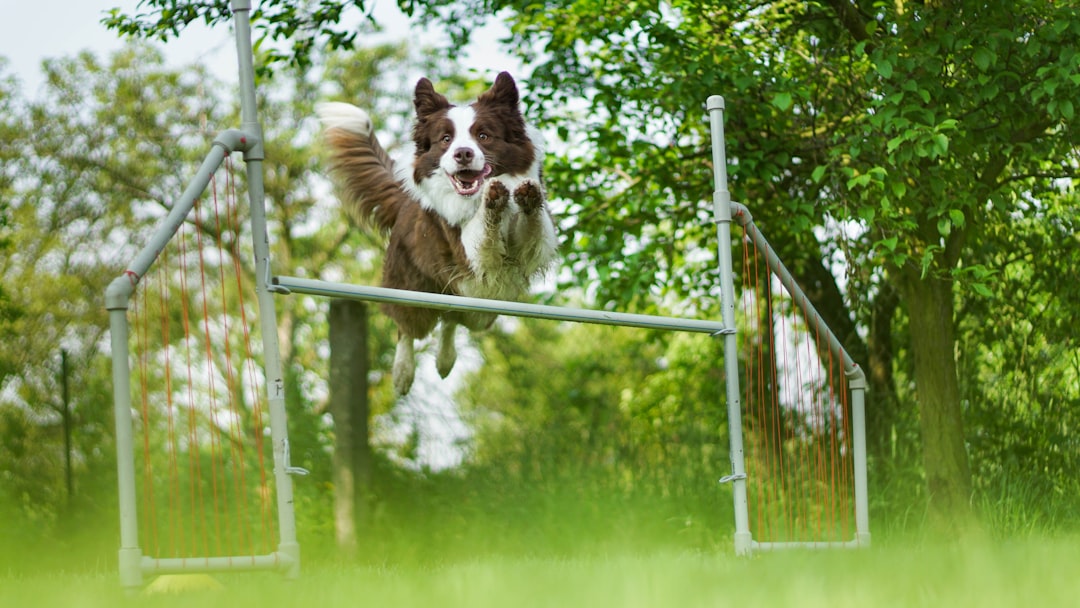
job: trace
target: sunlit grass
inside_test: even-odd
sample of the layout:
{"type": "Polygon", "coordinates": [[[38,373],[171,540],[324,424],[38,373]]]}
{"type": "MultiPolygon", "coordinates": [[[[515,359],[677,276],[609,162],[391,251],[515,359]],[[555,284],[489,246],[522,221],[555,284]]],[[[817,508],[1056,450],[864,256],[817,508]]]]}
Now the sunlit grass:
{"type": "Polygon", "coordinates": [[[1013,542],[982,542],[961,546],[902,545],[851,551],[773,553],[738,559],[729,552],[709,553],[667,552],[563,558],[486,558],[425,567],[359,566],[328,563],[308,564],[299,580],[289,581],[270,573],[216,575],[221,589],[158,594],[129,594],[121,589],[113,572],[73,575],[60,572],[0,578],[0,606],[84,607],[141,606],[267,606],[435,606],[439,607],[524,606],[803,606],[977,606],[981,608],[1028,606],[1073,606],[1080,595],[1080,543],[1076,537],[1045,540],[1032,538],[1013,542]]]}

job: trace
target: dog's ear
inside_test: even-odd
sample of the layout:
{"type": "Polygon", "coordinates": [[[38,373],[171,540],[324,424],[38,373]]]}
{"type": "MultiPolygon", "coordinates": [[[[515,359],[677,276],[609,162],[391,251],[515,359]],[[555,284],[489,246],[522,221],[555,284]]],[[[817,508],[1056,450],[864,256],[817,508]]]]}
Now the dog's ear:
{"type": "Polygon", "coordinates": [[[414,96],[414,105],[417,116],[421,118],[425,117],[437,111],[448,108],[451,106],[446,97],[436,92],[430,80],[426,78],[421,78],[416,85],[414,96]]]}
{"type": "Polygon", "coordinates": [[[503,105],[517,109],[520,98],[519,93],[514,80],[510,74],[504,71],[498,74],[492,87],[478,98],[478,103],[487,103],[503,105]]]}

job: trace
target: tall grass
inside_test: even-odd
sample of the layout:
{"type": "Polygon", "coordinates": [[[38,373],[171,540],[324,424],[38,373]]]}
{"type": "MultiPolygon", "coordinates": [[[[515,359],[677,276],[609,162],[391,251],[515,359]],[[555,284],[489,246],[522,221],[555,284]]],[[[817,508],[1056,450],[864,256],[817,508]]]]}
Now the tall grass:
{"type": "Polygon", "coordinates": [[[1030,538],[1021,542],[976,544],[964,546],[924,545],[889,546],[853,551],[775,553],[740,559],[727,552],[692,552],[618,553],[571,558],[489,557],[431,566],[393,567],[319,564],[309,565],[299,579],[291,582],[268,573],[219,575],[221,590],[127,596],[111,574],[69,575],[58,573],[0,579],[0,606],[70,607],[189,606],[233,608],[239,606],[386,606],[491,607],[574,606],[605,607],[785,606],[842,608],[849,606],[978,606],[982,608],[1029,606],[1073,606],[1080,593],[1080,545],[1075,537],[1053,540],[1030,538]]]}

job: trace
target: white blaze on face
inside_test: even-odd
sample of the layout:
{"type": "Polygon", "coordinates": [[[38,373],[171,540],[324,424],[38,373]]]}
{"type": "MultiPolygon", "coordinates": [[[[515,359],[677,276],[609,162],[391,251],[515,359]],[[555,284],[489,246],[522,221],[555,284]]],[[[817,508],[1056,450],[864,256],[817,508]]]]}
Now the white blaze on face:
{"type": "Polygon", "coordinates": [[[475,119],[475,110],[467,106],[456,106],[447,111],[447,116],[454,125],[454,136],[449,148],[444,154],[440,161],[441,167],[448,173],[453,174],[460,170],[482,171],[485,159],[478,143],[470,131],[475,119]],[[455,155],[460,151],[467,151],[471,153],[472,159],[471,163],[465,167],[457,162],[455,155]]]}
{"type": "Polygon", "coordinates": [[[475,111],[470,107],[458,107],[448,110],[447,116],[454,125],[454,135],[449,147],[440,159],[440,164],[457,193],[464,196],[470,196],[479,192],[485,177],[491,172],[491,167],[487,163],[482,150],[471,132],[475,119],[475,111]]]}

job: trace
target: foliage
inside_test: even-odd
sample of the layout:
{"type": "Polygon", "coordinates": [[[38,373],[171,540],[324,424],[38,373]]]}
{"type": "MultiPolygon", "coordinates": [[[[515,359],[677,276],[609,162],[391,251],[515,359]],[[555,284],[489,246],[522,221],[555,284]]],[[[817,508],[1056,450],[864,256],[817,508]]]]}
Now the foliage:
{"type": "MultiPolygon", "coordinates": [[[[106,317],[101,298],[106,284],[118,275],[169,209],[202,159],[215,132],[237,123],[235,107],[219,95],[225,88],[197,66],[176,70],[166,68],[160,52],[145,45],[132,45],[103,61],[89,53],[47,62],[47,87],[40,102],[24,102],[5,90],[4,157],[2,180],[5,224],[0,227],[6,252],[0,258],[0,274],[7,289],[0,297],[0,335],[8,346],[0,356],[0,425],[4,511],[14,523],[6,529],[13,533],[33,529],[44,539],[55,539],[69,522],[86,521],[71,510],[114,522],[115,469],[106,317]],[[74,421],[74,498],[64,495],[64,440],[60,432],[59,348],[70,352],[74,421]]],[[[265,187],[270,208],[273,255],[283,272],[312,272],[314,276],[363,280],[377,267],[377,259],[363,253],[372,243],[338,218],[325,182],[315,178],[320,162],[311,141],[311,104],[321,95],[318,83],[296,78],[292,97],[263,99],[264,134],[274,159],[266,164],[265,187]]],[[[326,376],[318,342],[325,339],[325,307],[310,299],[283,299],[279,311],[283,350],[290,379],[290,423],[297,464],[319,472],[328,470],[327,428],[321,420],[326,376]]],[[[400,91],[388,96],[373,91],[396,83],[377,81],[380,73],[405,73],[414,61],[400,46],[374,49],[362,62],[345,56],[329,62],[353,99],[406,99],[400,91]],[[384,66],[366,72],[348,66],[384,66]]],[[[236,263],[251,276],[249,230],[225,232],[204,225],[227,253],[239,252],[236,263]]],[[[377,323],[380,356],[387,352],[392,336],[388,322],[377,323]]],[[[165,446],[167,440],[161,427],[155,431],[154,445],[165,446]]],[[[154,276],[145,283],[177,281],[177,276],[154,276]]],[[[406,102],[387,110],[387,116],[409,110],[406,102]]],[[[241,226],[247,225],[247,204],[239,210],[241,226]]],[[[244,324],[236,317],[228,324],[237,332],[244,324]]],[[[383,398],[383,411],[393,403],[383,398]]],[[[243,177],[237,179],[243,197],[243,177]]]]}
{"type": "MultiPolygon", "coordinates": [[[[10,203],[18,173],[17,167],[20,156],[20,143],[24,137],[20,118],[14,109],[17,97],[17,84],[12,77],[5,76],[0,71],[0,113],[3,117],[0,121],[0,139],[8,143],[0,152],[0,220],[0,253],[7,257],[12,246],[10,220],[10,203]]],[[[0,328],[6,327],[17,315],[18,311],[5,292],[4,288],[0,285],[0,328]]],[[[6,354],[0,354],[0,382],[13,371],[13,362],[6,354]]],[[[6,67],[6,62],[0,57],[0,70],[6,67]]]]}
{"type": "MultiPolygon", "coordinates": [[[[950,405],[963,414],[976,501],[1001,532],[1054,531],[1074,527],[1080,447],[1072,438],[1080,409],[1072,316],[1077,304],[1076,122],[1080,27],[1074,2],[976,3],[776,2],[552,3],[427,1],[403,3],[414,14],[441,18],[461,38],[492,13],[508,17],[515,49],[531,68],[529,108],[557,138],[544,176],[561,212],[567,270],[562,291],[585,290],[592,305],[706,315],[716,311],[715,239],[707,199],[712,186],[703,98],[725,94],[732,192],[745,203],[834,329],[872,377],[870,400],[874,529],[900,530],[922,522],[929,492],[915,404],[928,398],[915,364],[928,354],[934,367],[956,366],[957,396],[950,405]],[[919,317],[908,310],[932,283],[951,296],[933,316],[954,320],[955,342],[919,350],[919,317]]],[[[23,103],[12,79],[0,80],[0,160],[0,339],[0,507],[6,544],[76,543],[66,526],[111,535],[114,483],[100,290],[169,206],[214,134],[236,121],[224,87],[199,69],[168,70],[154,49],[135,45],[102,62],[91,54],[50,62],[45,100],[23,103]],[[57,344],[73,352],[76,426],[76,500],[64,497],[57,419],[57,344]]],[[[460,398],[477,436],[466,465],[455,471],[410,473],[383,462],[371,542],[379,560],[467,559],[476,554],[570,553],[579,547],[724,547],[731,498],[714,481],[728,468],[716,342],[703,338],[511,322],[479,340],[487,363],[460,398]]],[[[255,14],[261,64],[274,66],[274,93],[261,99],[268,153],[266,181],[275,269],[330,280],[374,281],[378,243],[338,220],[313,142],[312,103],[339,97],[372,109],[385,142],[404,134],[411,85],[421,73],[466,96],[482,83],[444,74],[460,70],[431,54],[419,60],[400,45],[335,56],[318,49],[355,43],[346,14],[362,13],[361,4],[324,1],[303,6],[264,1],[255,14]]],[[[316,471],[296,493],[304,542],[330,539],[328,452],[334,433],[324,418],[326,303],[310,297],[279,298],[294,464],[316,471]]],[[[141,16],[111,15],[109,25],[127,34],[169,39],[194,20],[227,20],[226,2],[150,2],[141,16]]],[[[373,314],[376,370],[389,369],[393,329],[373,314]]],[[[375,413],[393,408],[387,376],[373,373],[375,413]]],[[[114,551],[112,535],[97,553],[114,551]]]]}
{"type": "MultiPolygon", "coordinates": [[[[653,524],[703,546],[716,542],[717,511],[730,512],[730,494],[715,482],[729,471],[719,340],[707,336],[653,335],[646,331],[582,325],[563,325],[525,320],[509,324],[514,332],[492,331],[481,340],[486,365],[466,385],[458,399],[477,434],[469,463],[462,472],[469,486],[503,488],[501,501],[519,502],[515,494],[530,495],[537,492],[605,507],[612,501],[626,505],[610,514],[613,518],[632,515],[634,504],[656,504],[643,514],[662,507],[669,515],[653,524]]],[[[629,535],[634,526],[627,522],[621,524],[629,535]]],[[[610,531],[609,525],[599,520],[594,524],[610,531]]]]}
{"type": "Polygon", "coordinates": [[[998,270],[991,298],[971,300],[959,313],[963,332],[964,374],[968,394],[978,396],[969,402],[970,440],[978,494],[985,501],[1000,501],[1001,510],[1020,511],[1024,515],[1004,525],[1031,527],[1058,526],[1075,516],[1066,497],[1076,491],[1076,471],[1080,463],[1080,446],[1074,430],[1080,425],[1080,352],[1070,318],[1080,304],[1080,296],[1070,283],[1080,263],[1078,232],[1080,221],[1075,192],[1071,190],[1052,205],[1037,205],[1021,200],[1016,203],[1027,208],[1005,230],[988,235],[987,253],[998,270]],[[1059,255],[1045,256],[1043,252],[1061,247],[1059,255]]]}
{"type": "MultiPolygon", "coordinates": [[[[316,3],[305,3],[301,5],[287,0],[269,0],[258,2],[250,17],[256,37],[255,47],[261,51],[259,69],[265,73],[281,63],[305,72],[320,55],[320,51],[352,50],[362,28],[350,27],[351,18],[355,15],[371,26],[371,19],[362,0],[320,0],[316,3]],[[288,51],[274,47],[279,43],[287,44],[288,51]]],[[[195,2],[177,2],[173,0],[141,0],[138,8],[148,11],[129,15],[116,8],[111,9],[102,23],[120,34],[137,38],[166,42],[176,37],[180,31],[192,23],[200,20],[209,25],[231,22],[233,3],[228,0],[202,0],[195,2]]]]}
{"type": "Polygon", "coordinates": [[[18,127],[9,143],[18,156],[9,167],[19,176],[10,185],[10,254],[0,258],[0,273],[17,314],[0,321],[5,346],[0,377],[0,415],[4,422],[2,470],[10,506],[47,538],[88,517],[101,517],[114,502],[115,483],[108,365],[99,357],[107,325],[101,298],[105,285],[117,273],[115,257],[134,255],[130,236],[163,215],[165,195],[176,163],[187,165],[192,161],[176,143],[199,132],[198,116],[213,110],[200,104],[196,80],[154,70],[163,62],[159,54],[131,49],[116,55],[108,66],[88,54],[47,63],[47,102],[13,104],[18,127]],[[61,412],[69,406],[72,417],[71,456],[74,496],[67,495],[61,412]],[[69,378],[61,379],[61,348],[69,353],[69,378]],[[70,404],[61,403],[63,379],[72,387],[70,404]]]}
{"type": "MultiPolygon", "coordinates": [[[[727,99],[732,188],[735,198],[747,203],[799,278],[811,287],[832,326],[843,328],[853,319],[866,327],[899,319],[895,305],[881,311],[894,316],[879,319],[874,296],[896,290],[906,308],[911,370],[898,370],[916,384],[928,495],[946,511],[964,511],[970,486],[955,349],[954,306],[993,294],[997,271],[984,246],[987,232],[1012,223],[1018,193],[1028,193],[1038,205],[1055,205],[1049,183],[1076,177],[1076,119],[1071,100],[1080,92],[1080,21],[1075,2],[1003,3],[768,2],[751,5],[728,2],[623,3],[563,2],[424,2],[424,13],[464,36],[491,11],[508,11],[513,35],[508,44],[532,65],[531,104],[558,125],[571,146],[551,172],[552,190],[569,198],[569,261],[576,281],[598,282],[601,301],[641,306],[666,295],[707,308],[710,278],[693,254],[708,243],[702,200],[708,191],[707,138],[700,108],[708,94],[723,93],[727,99]],[[846,287],[819,269],[821,258],[843,263],[846,287]],[[573,137],[564,129],[569,123],[582,126],[573,137]]],[[[841,331],[852,352],[878,354],[853,331],[841,331]]],[[[894,384],[872,387],[887,400],[900,393],[894,384]]],[[[881,362],[863,360],[864,367],[893,367],[892,352],[881,362]]]]}

